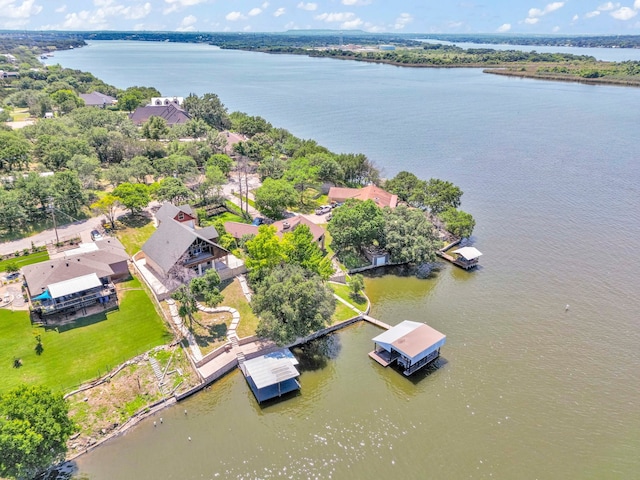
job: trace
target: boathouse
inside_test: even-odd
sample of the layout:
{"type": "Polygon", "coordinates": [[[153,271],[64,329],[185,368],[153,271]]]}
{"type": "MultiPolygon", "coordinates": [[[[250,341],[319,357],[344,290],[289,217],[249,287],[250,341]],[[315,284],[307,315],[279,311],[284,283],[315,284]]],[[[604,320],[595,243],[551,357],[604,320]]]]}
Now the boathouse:
{"type": "Polygon", "coordinates": [[[269,400],[300,389],[300,385],[296,378],[300,375],[295,366],[299,363],[290,350],[286,349],[274,352],[249,360],[243,361],[241,368],[251,389],[259,403],[269,400]]]}
{"type": "Polygon", "coordinates": [[[395,363],[403,370],[403,374],[408,376],[434,360],[440,355],[440,348],[445,344],[446,336],[426,324],[405,320],[394,327],[373,338],[375,349],[368,355],[385,367],[395,363]]]}
{"type": "Polygon", "coordinates": [[[452,251],[459,256],[455,259],[454,263],[460,266],[465,269],[470,269],[477,266],[478,262],[478,258],[483,254],[474,247],[463,247],[452,251]]]}

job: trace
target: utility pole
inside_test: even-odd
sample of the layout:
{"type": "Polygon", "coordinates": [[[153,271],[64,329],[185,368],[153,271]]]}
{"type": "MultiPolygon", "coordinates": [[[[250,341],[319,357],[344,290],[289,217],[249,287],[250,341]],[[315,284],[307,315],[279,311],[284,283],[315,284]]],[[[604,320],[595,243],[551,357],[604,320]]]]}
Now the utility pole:
{"type": "Polygon", "coordinates": [[[55,214],[55,209],[53,201],[53,200],[50,196],[49,200],[49,204],[48,206],[51,212],[52,216],[53,224],[55,232],[56,238],[56,244],[60,244],[59,239],[55,214]]]}

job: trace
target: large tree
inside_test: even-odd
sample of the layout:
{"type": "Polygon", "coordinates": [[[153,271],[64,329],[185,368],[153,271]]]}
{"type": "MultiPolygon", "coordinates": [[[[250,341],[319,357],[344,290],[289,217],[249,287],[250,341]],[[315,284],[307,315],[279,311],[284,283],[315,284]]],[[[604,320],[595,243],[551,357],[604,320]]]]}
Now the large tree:
{"type": "Polygon", "coordinates": [[[207,93],[200,97],[194,94],[190,94],[184,101],[183,105],[185,109],[193,118],[202,120],[211,127],[217,130],[224,130],[230,127],[231,123],[226,108],[217,95],[212,93],[207,93]]]}
{"type": "Polygon", "coordinates": [[[51,186],[51,191],[53,195],[56,207],[64,212],[76,217],[85,201],[85,194],[77,173],[72,171],[61,171],[54,174],[51,186]]]}
{"type": "Polygon", "coordinates": [[[331,291],[322,281],[319,276],[296,265],[282,265],[274,268],[266,278],[261,282],[252,299],[252,307],[260,319],[257,329],[257,334],[262,337],[267,337],[282,345],[292,342],[299,337],[303,337],[326,326],[335,310],[335,300],[331,291]]]}
{"type": "Polygon", "coordinates": [[[0,168],[7,170],[11,170],[17,168],[26,168],[28,164],[29,156],[31,149],[31,144],[20,133],[12,131],[0,131],[0,168]]]}
{"type": "Polygon", "coordinates": [[[24,385],[8,392],[0,396],[0,476],[21,479],[32,478],[53,464],[63,459],[66,451],[66,442],[77,428],[68,417],[68,405],[60,394],[55,394],[43,386],[28,386],[24,385]]]}
{"type": "Polygon", "coordinates": [[[461,203],[462,190],[451,182],[432,178],[425,183],[423,204],[434,214],[437,215],[452,207],[457,209],[461,203]]]}
{"type": "Polygon", "coordinates": [[[167,177],[160,182],[159,185],[155,191],[155,197],[160,201],[167,201],[174,204],[178,204],[187,202],[192,197],[192,193],[179,178],[167,177]]]}
{"type": "Polygon", "coordinates": [[[151,200],[149,191],[149,187],[143,184],[133,184],[126,182],[121,184],[116,188],[114,189],[113,194],[126,208],[130,210],[132,215],[138,212],[143,208],[147,206],[151,200]]]}
{"type": "Polygon", "coordinates": [[[463,238],[467,238],[471,236],[475,225],[475,221],[471,214],[454,208],[449,208],[440,215],[440,218],[444,221],[447,230],[454,235],[463,238]]]}
{"type": "Polygon", "coordinates": [[[291,232],[286,233],[282,239],[282,244],[286,258],[287,263],[296,264],[319,275],[323,280],[327,280],[333,273],[333,267],[330,259],[323,254],[316,242],[314,242],[312,233],[307,225],[300,224],[291,232]]]}
{"type": "Polygon", "coordinates": [[[250,271],[249,275],[252,282],[259,282],[277,265],[285,261],[286,256],[281,244],[280,240],[276,234],[276,227],[269,225],[263,225],[259,227],[257,235],[245,243],[245,249],[247,253],[246,266],[250,271]]]}
{"type": "Polygon", "coordinates": [[[334,211],[332,220],[328,225],[328,229],[332,237],[332,247],[339,252],[351,251],[359,255],[360,248],[374,244],[378,244],[383,240],[385,219],[382,211],[371,199],[363,202],[351,199],[334,211]]]}
{"type": "Polygon", "coordinates": [[[385,220],[384,233],[384,247],[388,251],[393,262],[419,264],[435,260],[435,253],[438,246],[438,242],[433,225],[429,221],[424,212],[418,209],[412,209],[405,206],[400,206],[394,209],[385,208],[384,213],[385,220]]]}
{"type": "Polygon", "coordinates": [[[275,180],[267,177],[262,186],[255,190],[255,201],[257,209],[269,218],[275,219],[279,219],[283,217],[283,212],[289,207],[295,204],[296,200],[296,193],[294,187],[288,182],[284,180],[275,180]]]}
{"type": "Polygon", "coordinates": [[[307,188],[317,183],[319,167],[312,165],[310,161],[305,157],[290,160],[288,163],[284,178],[292,183],[296,189],[300,192],[300,203],[304,205],[304,193],[307,188]]]}
{"type": "Polygon", "coordinates": [[[102,214],[104,214],[107,220],[111,225],[112,228],[115,228],[116,213],[118,208],[120,205],[118,198],[111,194],[107,194],[92,204],[91,208],[102,214]]]}

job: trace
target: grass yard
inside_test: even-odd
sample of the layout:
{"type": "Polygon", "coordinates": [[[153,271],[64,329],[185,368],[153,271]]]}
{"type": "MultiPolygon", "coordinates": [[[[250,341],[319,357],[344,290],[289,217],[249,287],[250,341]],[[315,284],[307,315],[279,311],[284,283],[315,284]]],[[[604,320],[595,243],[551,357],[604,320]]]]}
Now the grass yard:
{"type": "Polygon", "coordinates": [[[69,391],[74,387],[104,374],[119,364],[158,345],[171,342],[172,336],[137,279],[120,284],[120,309],[112,312],[85,317],[58,329],[32,326],[28,312],[15,312],[5,309],[0,309],[0,393],[23,383],[34,384],[43,384],[57,391],[69,391]],[[36,336],[40,334],[43,348],[41,355],[35,354],[36,336]],[[14,358],[22,359],[22,367],[13,368],[14,358]]]}
{"type": "Polygon", "coordinates": [[[130,255],[133,255],[141,250],[142,245],[147,241],[156,230],[150,218],[141,216],[133,221],[129,220],[122,222],[124,228],[116,230],[116,235],[125,248],[126,252],[130,255]]]}
{"type": "Polygon", "coordinates": [[[330,288],[341,298],[357,308],[362,311],[366,311],[368,304],[367,299],[363,296],[359,296],[354,299],[350,294],[350,290],[348,286],[334,283],[329,283],[330,288]]]}
{"type": "Polygon", "coordinates": [[[232,321],[232,315],[226,312],[216,313],[206,313],[199,310],[195,315],[195,319],[200,323],[194,323],[192,331],[199,347],[203,355],[206,355],[226,342],[228,329],[232,321]]]}
{"type": "Polygon", "coordinates": [[[224,298],[221,305],[234,308],[240,313],[240,321],[237,330],[237,334],[239,338],[255,335],[256,330],[259,320],[257,316],[253,312],[247,300],[242,291],[239,281],[235,279],[231,282],[222,282],[220,290],[224,298]]]}
{"type": "Polygon", "coordinates": [[[338,323],[356,316],[356,313],[350,308],[338,301],[336,301],[336,309],[331,319],[331,325],[338,323]]]}
{"type": "Polygon", "coordinates": [[[33,264],[49,260],[49,253],[45,250],[40,252],[32,253],[26,256],[22,256],[0,261],[0,271],[2,272],[6,271],[6,265],[14,262],[21,268],[27,265],[33,264]]]}
{"type": "Polygon", "coordinates": [[[210,222],[216,221],[220,221],[223,223],[230,221],[241,223],[249,223],[242,217],[236,214],[229,212],[225,212],[210,218],[210,222]]]}

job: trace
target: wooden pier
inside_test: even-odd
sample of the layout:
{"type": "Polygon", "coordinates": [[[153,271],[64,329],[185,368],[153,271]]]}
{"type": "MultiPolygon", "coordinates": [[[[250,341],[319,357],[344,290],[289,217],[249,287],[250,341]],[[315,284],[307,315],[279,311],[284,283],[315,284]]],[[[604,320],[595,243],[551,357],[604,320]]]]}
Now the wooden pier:
{"type": "Polygon", "coordinates": [[[465,247],[455,251],[460,253],[457,258],[446,253],[447,251],[460,244],[461,240],[460,239],[436,251],[436,255],[463,269],[468,270],[478,266],[478,257],[483,254],[473,247],[465,247]]]}

